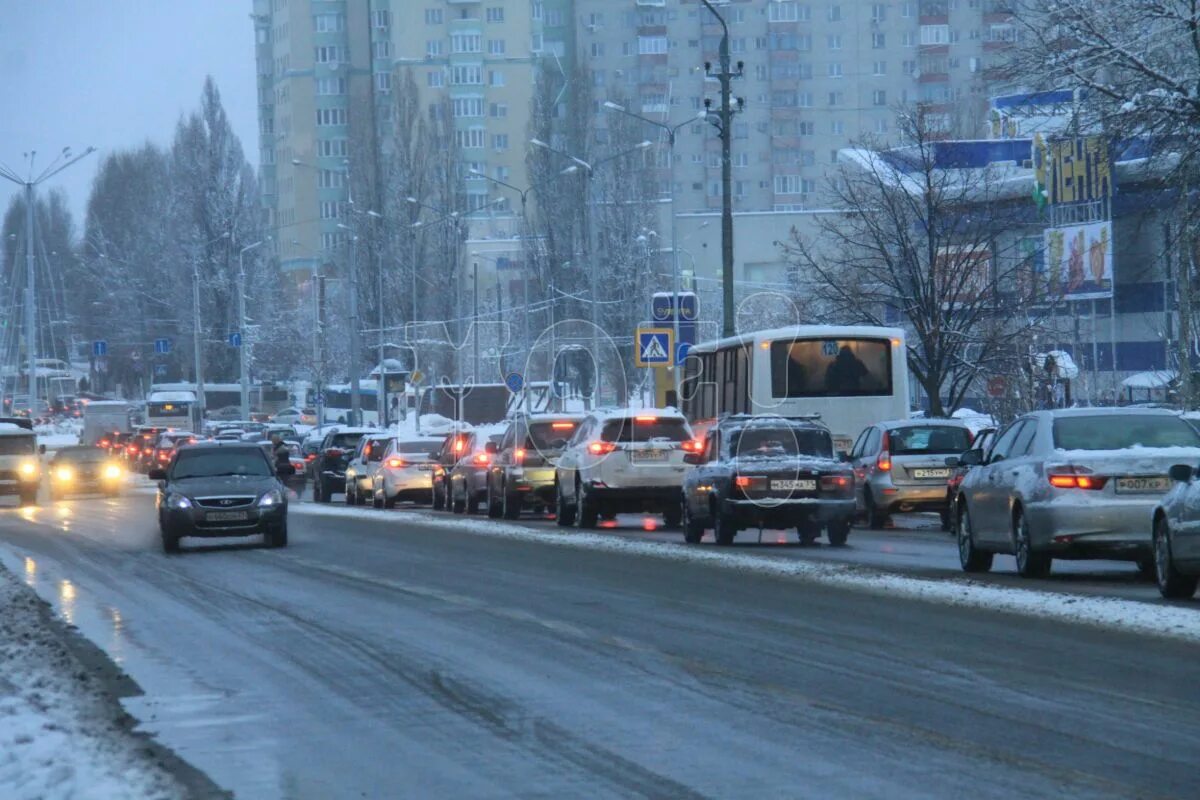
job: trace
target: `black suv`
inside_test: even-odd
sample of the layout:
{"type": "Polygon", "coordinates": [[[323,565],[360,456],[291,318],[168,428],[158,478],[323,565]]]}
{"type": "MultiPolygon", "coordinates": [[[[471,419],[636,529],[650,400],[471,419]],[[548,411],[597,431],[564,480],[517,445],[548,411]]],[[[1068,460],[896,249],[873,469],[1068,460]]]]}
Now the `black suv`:
{"type": "Polygon", "coordinates": [[[155,466],[149,470],[149,479],[159,481],[156,504],[164,551],[170,553],[179,551],[179,539],[184,536],[211,537],[245,536],[263,534],[269,547],[282,547],[287,545],[287,493],[279,478],[290,476],[295,470],[290,464],[276,465],[268,457],[264,449],[254,444],[206,442],[179,447],[166,469],[155,466]]]}
{"type": "Polygon", "coordinates": [[[549,508],[555,504],[555,469],[558,459],[583,420],[584,415],[558,414],[520,414],[514,417],[499,444],[487,446],[494,455],[487,477],[486,506],[488,516],[517,519],[524,508],[549,508]]]}
{"type": "Polygon", "coordinates": [[[322,441],[311,467],[313,478],[313,498],[315,502],[324,503],[330,502],[333,494],[345,492],[345,475],[347,466],[364,435],[378,432],[368,428],[344,428],[331,430],[322,441]]]}
{"type": "Polygon", "coordinates": [[[706,529],[712,527],[717,545],[731,545],[738,531],[747,528],[797,528],[801,544],[812,545],[825,527],[830,545],[845,545],[855,513],[854,477],[850,466],[835,457],[832,438],[828,429],[813,420],[732,415],[722,419],[708,431],[703,452],[684,455],[685,462],[696,465],[683,479],[683,506],[685,541],[699,543],[706,529]]]}

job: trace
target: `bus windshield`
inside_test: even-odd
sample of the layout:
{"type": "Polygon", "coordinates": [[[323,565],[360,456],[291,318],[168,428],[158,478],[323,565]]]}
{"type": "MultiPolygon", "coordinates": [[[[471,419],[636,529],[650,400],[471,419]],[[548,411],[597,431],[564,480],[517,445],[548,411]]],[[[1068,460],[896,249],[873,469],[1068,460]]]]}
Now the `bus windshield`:
{"type": "Polygon", "coordinates": [[[770,348],[772,396],[776,398],[811,398],[889,396],[893,393],[890,340],[886,339],[840,338],[836,339],[808,339],[773,341],[770,348]]]}

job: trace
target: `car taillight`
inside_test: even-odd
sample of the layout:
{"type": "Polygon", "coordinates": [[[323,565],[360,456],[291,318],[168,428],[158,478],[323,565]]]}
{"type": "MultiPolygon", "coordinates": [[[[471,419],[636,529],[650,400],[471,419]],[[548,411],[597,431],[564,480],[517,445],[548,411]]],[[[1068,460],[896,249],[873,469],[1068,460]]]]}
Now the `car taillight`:
{"type": "Polygon", "coordinates": [[[555,430],[571,430],[575,428],[575,423],[571,422],[553,422],[550,427],[555,430]]]}
{"type": "Polygon", "coordinates": [[[169,452],[164,451],[159,453],[158,458],[161,461],[167,461],[171,458],[169,452]]]}
{"type": "Polygon", "coordinates": [[[767,479],[763,476],[739,476],[734,477],[734,482],[735,486],[743,490],[750,489],[762,489],[766,487],[767,479]]]}
{"type": "Polygon", "coordinates": [[[705,444],[703,439],[696,439],[682,442],[680,446],[685,452],[694,453],[699,453],[703,451],[705,444]]]}
{"type": "Polygon", "coordinates": [[[310,462],[316,459],[316,455],[311,453],[306,455],[305,455],[304,459],[306,462],[310,462]]]}
{"type": "Polygon", "coordinates": [[[1108,481],[1107,477],[1093,475],[1089,469],[1085,467],[1068,465],[1048,468],[1047,477],[1049,484],[1056,488],[1075,488],[1087,490],[1102,490],[1108,481]]]}
{"type": "Polygon", "coordinates": [[[105,448],[109,447],[109,443],[110,444],[108,440],[101,440],[98,444],[99,449],[100,448],[105,448]]]}
{"type": "Polygon", "coordinates": [[[602,455],[612,453],[616,448],[616,444],[612,442],[600,441],[594,441],[588,444],[588,451],[593,454],[598,455],[602,455]]]}
{"type": "Polygon", "coordinates": [[[474,460],[476,464],[485,466],[490,464],[491,459],[490,454],[486,453],[479,453],[474,456],[474,460]]]}
{"type": "Polygon", "coordinates": [[[324,455],[329,458],[340,458],[343,454],[343,450],[336,448],[330,448],[326,449],[324,455]]]}
{"type": "Polygon", "coordinates": [[[389,468],[401,468],[407,465],[403,458],[395,457],[391,457],[386,460],[385,465],[389,468]]]}
{"type": "Polygon", "coordinates": [[[513,453],[515,463],[519,464],[523,464],[526,456],[527,451],[523,448],[516,448],[513,453]]]}
{"type": "Polygon", "coordinates": [[[876,466],[877,470],[884,472],[890,471],[891,467],[890,452],[890,432],[885,431],[882,436],[882,442],[881,451],[878,456],[876,462],[876,466]]]}
{"type": "Polygon", "coordinates": [[[846,492],[854,485],[851,476],[847,475],[825,475],[820,477],[820,487],[822,491],[831,492],[846,492]]]}
{"type": "Polygon", "coordinates": [[[657,421],[657,417],[648,415],[644,416],[635,416],[635,423],[652,423],[657,421]]]}
{"type": "Polygon", "coordinates": [[[464,450],[466,443],[465,438],[461,437],[456,437],[455,443],[453,448],[455,453],[460,453],[464,450]]]}

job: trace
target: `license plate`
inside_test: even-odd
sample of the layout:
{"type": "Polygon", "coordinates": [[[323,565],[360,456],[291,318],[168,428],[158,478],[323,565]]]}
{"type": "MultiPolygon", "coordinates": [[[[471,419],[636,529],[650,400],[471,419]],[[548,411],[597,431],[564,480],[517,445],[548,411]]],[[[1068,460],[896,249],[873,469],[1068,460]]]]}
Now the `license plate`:
{"type": "Polygon", "coordinates": [[[796,480],[774,480],[770,481],[770,486],[771,490],[780,491],[816,491],[816,479],[798,479],[796,480]]]}
{"type": "Polygon", "coordinates": [[[631,461],[662,461],[666,460],[667,454],[666,450],[656,449],[648,449],[646,450],[634,450],[630,451],[631,461]]]}
{"type": "Polygon", "coordinates": [[[916,479],[941,479],[948,478],[952,472],[949,468],[943,469],[916,469],[912,470],[912,476],[916,479]]]}
{"type": "Polygon", "coordinates": [[[220,522],[243,521],[248,520],[248,512],[244,511],[228,512],[208,512],[205,517],[205,520],[211,522],[220,522]]]}
{"type": "Polygon", "coordinates": [[[1165,493],[1170,486],[1168,478],[1161,476],[1153,477],[1124,477],[1116,479],[1116,492],[1121,493],[1144,493],[1148,494],[1165,493]]]}

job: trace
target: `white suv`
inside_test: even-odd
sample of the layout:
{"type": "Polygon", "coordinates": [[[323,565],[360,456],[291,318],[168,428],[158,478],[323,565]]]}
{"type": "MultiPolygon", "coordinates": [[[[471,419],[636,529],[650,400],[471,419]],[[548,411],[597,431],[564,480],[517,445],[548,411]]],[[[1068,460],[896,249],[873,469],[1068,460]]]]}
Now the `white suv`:
{"type": "Polygon", "coordinates": [[[618,513],[642,512],[661,513],[667,526],[678,526],[682,518],[681,487],[686,468],[684,454],[697,449],[690,427],[681,413],[673,409],[626,409],[617,411],[594,412],[583,420],[558,462],[555,473],[555,492],[557,520],[560,526],[595,527],[599,518],[610,518],[618,513]]]}

